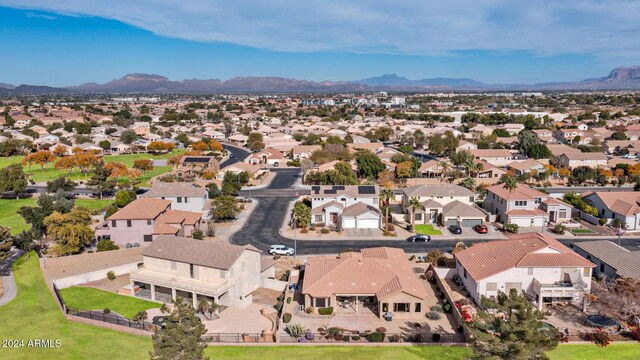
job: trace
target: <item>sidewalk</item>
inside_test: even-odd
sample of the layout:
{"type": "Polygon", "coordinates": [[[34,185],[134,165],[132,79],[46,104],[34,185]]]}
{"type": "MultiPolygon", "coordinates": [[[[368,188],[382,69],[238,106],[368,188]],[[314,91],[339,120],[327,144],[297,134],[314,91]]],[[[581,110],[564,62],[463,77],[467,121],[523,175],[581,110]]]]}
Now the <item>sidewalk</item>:
{"type": "Polygon", "coordinates": [[[254,197],[251,203],[244,203],[245,207],[241,212],[236,220],[229,224],[225,223],[221,223],[215,224],[216,228],[216,233],[214,239],[219,239],[229,241],[230,237],[244,226],[247,220],[251,215],[253,211],[258,205],[258,201],[254,197]]]}
{"type": "Polygon", "coordinates": [[[2,277],[4,291],[0,298],[0,306],[4,305],[12,300],[16,297],[17,293],[17,288],[15,280],[13,274],[12,266],[14,261],[22,255],[22,251],[14,248],[11,255],[0,265],[0,274],[2,277]]]}

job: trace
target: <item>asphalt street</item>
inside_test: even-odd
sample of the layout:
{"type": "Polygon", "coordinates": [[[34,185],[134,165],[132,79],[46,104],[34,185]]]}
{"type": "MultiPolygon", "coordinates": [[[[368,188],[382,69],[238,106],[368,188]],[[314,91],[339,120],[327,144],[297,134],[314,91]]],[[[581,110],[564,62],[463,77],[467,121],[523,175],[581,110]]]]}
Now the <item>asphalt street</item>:
{"type": "MultiPolygon", "coordinates": [[[[480,240],[474,237],[445,240],[433,240],[427,243],[410,243],[403,240],[394,239],[348,240],[303,240],[294,242],[294,240],[282,237],[279,232],[282,223],[285,218],[289,203],[294,199],[296,193],[302,194],[303,191],[295,190],[293,186],[299,176],[299,169],[280,169],[272,171],[278,173],[268,188],[260,190],[253,190],[252,197],[256,198],[259,202],[244,227],[229,238],[232,243],[240,245],[250,244],[266,252],[272,244],[280,244],[297,248],[297,255],[322,254],[334,254],[348,248],[355,250],[368,247],[385,246],[399,247],[410,253],[425,253],[434,249],[449,250],[459,241],[470,243],[487,241],[486,239],[480,240]]],[[[638,249],[640,245],[640,238],[622,238],[623,245],[630,249],[638,249]]],[[[584,237],[559,241],[568,246],[576,242],[600,239],[584,237]]],[[[243,192],[243,196],[249,194],[243,192]]]]}

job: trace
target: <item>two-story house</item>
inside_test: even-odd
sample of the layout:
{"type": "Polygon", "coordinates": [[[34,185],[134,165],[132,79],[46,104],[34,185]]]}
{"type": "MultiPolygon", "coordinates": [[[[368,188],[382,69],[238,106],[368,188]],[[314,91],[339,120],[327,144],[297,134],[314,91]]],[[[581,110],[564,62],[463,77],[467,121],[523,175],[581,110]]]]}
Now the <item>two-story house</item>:
{"type": "Polygon", "coordinates": [[[107,218],[103,224],[95,229],[95,236],[99,239],[110,239],[119,247],[146,246],[161,235],[190,236],[194,230],[200,227],[203,212],[191,212],[171,209],[172,201],[152,198],[141,198],[130,203],[107,218]]]}
{"type": "Polygon", "coordinates": [[[505,166],[511,162],[515,160],[514,154],[510,151],[506,149],[477,149],[472,152],[475,158],[479,160],[483,160],[495,166],[505,166]]]}
{"type": "Polygon", "coordinates": [[[551,196],[522,184],[518,184],[517,188],[512,191],[507,190],[503,184],[498,184],[491,187],[487,188],[487,193],[482,207],[496,216],[496,221],[506,224],[514,224],[524,227],[542,227],[549,221],[559,223],[567,221],[571,219],[571,206],[558,200],[552,202],[548,201],[551,196]]]}
{"type": "Polygon", "coordinates": [[[423,208],[415,208],[415,224],[438,224],[444,226],[457,225],[465,227],[472,227],[478,224],[482,224],[486,218],[486,214],[475,205],[475,193],[461,186],[452,184],[431,184],[429,185],[421,185],[409,187],[402,189],[402,208],[406,221],[411,222],[414,215],[414,209],[409,206],[409,202],[411,198],[418,198],[423,208]]]}
{"type": "Polygon", "coordinates": [[[216,174],[219,172],[220,168],[218,160],[213,156],[183,156],[175,167],[174,172],[178,177],[197,177],[206,172],[210,174],[216,174]]]}
{"type": "Polygon", "coordinates": [[[252,303],[252,292],[262,286],[263,278],[274,276],[274,263],[268,259],[261,259],[261,252],[251,245],[240,246],[231,244],[223,240],[210,240],[204,241],[167,235],[159,237],[142,252],[143,265],[129,275],[134,296],[148,298],[155,301],[170,302],[178,296],[193,302],[194,308],[202,297],[221,305],[244,308],[252,303]]]}
{"type": "Polygon", "coordinates": [[[595,265],[556,240],[546,235],[538,233],[510,234],[509,239],[476,244],[455,254],[456,262],[456,272],[467,290],[479,305],[482,297],[496,298],[499,291],[507,294],[513,289],[519,292],[524,292],[542,311],[543,303],[560,301],[569,302],[582,307],[584,296],[590,293],[592,269],[595,265]]]}
{"type": "Polygon", "coordinates": [[[167,200],[171,200],[171,209],[201,213],[206,219],[208,216],[208,205],[209,201],[208,194],[208,190],[193,183],[179,182],[156,182],[150,190],[138,197],[141,198],[151,198],[167,200]]]}
{"type": "Polygon", "coordinates": [[[630,230],[636,230],[640,229],[640,195],[636,192],[603,192],[599,191],[595,192],[590,191],[582,194],[581,198],[588,204],[596,208],[600,218],[610,219],[609,222],[617,219],[621,221],[623,227],[630,230]]]}
{"type": "Polygon", "coordinates": [[[602,166],[606,166],[608,159],[603,153],[599,152],[568,152],[563,154],[558,157],[559,164],[565,167],[573,168],[581,166],[585,166],[595,168],[602,166]]]}
{"type": "Polygon", "coordinates": [[[382,217],[379,208],[379,188],[377,185],[357,186],[312,186],[310,196],[312,203],[312,223],[335,227],[340,227],[345,229],[372,228],[380,228],[382,217]]]}

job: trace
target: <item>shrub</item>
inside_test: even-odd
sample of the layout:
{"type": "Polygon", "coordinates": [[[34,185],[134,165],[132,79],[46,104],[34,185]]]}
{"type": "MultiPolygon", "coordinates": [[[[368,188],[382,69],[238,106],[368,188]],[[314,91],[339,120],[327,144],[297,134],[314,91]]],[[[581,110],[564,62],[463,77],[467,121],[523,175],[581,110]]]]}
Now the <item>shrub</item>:
{"type": "Polygon", "coordinates": [[[394,334],[389,337],[389,341],[392,342],[396,343],[401,341],[402,338],[401,338],[399,334],[394,334]]]}
{"type": "Polygon", "coordinates": [[[311,225],[309,228],[310,231],[315,231],[316,229],[314,225],[311,225]]]}
{"type": "Polygon", "coordinates": [[[312,340],[314,339],[314,335],[311,330],[312,329],[307,329],[305,334],[305,338],[308,340],[312,340]]]}
{"type": "Polygon", "coordinates": [[[322,234],[329,234],[330,230],[326,228],[323,228],[320,230],[322,234]]]}
{"type": "Polygon", "coordinates": [[[326,329],[322,327],[318,327],[320,328],[317,328],[317,331],[322,334],[322,333],[326,333],[326,329]]]}
{"type": "Polygon", "coordinates": [[[515,233],[513,234],[518,233],[519,226],[516,224],[506,224],[504,227],[504,229],[508,232],[515,233]]]}
{"type": "Polygon", "coordinates": [[[283,307],[283,303],[282,301],[278,301],[274,306],[274,307],[278,312],[281,311],[282,307],[283,307]]]}
{"type": "Polygon", "coordinates": [[[386,333],[387,329],[384,327],[378,327],[377,329],[376,327],[376,332],[385,333],[386,333]]]}
{"type": "Polygon", "coordinates": [[[334,327],[330,327],[332,328],[328,328],[327,331],[329,335],[334,337],[342,334],[342,330],[340,328],[334,327]]]}
{"type": "Polygon", "coordinates": [[[103,310],[103,314],[106,315],[112,312],[111,311],[109,308],[104,308],[103,310]]]}
{"type": "Polygon", "coordinates": [[[435,311],[429,311],[427,314],[427,318],[431,319],[432,320],[439,320],[441,317],[440,313],[435,311]]]}
{"type": "Polygon", "coordinates": [[[283,316],[283,322],[285,323],[289,323],[291,320],[292,319],[292,315],[289,313],[284,313],[283,316]]]}
{"type": "Polygon", "coordinates": [[[436,333],[432,334],[432,340],[435,342],[439,342],[441,338],[441,335],[439,333],[436,333]]]}
{"type": "Polygon", "coordinates": [[[607,223],[607,219],[605,218],[600,218],[598,221],[599,225],[601,225],[601,226],[606,224],[607,223]]]}
{"type": "Polygon", "coordinates": [[[302,233],[306,233],[309,231],[305,228],[303,228],[299,231],[302,233]]]}
{"type": "Polygon", "coordinates": [[[424,338],[423,334],[419,333],[411,337],[411,342],[419,343],[424,342],[424,338]]]}
{"type": "Polygon", "coordinates": [[[599,328],[599,329],[596,330],[586,335],[587,340],[592,342],[596,345],[600,347],[605,347],[609,345],[611,341],[611,339],[608,333],[603,330],[599,328]]]}
{"type": "Polygon", "coordinates": [[[312,307],[307,307],[306,309],[305,307],[305,312],[308,314],[312,314],[314,312],[314,308],[312,307]]]}
{"type": "Polygon", "coordinates": [[[284,294],[280,294],[277,298],[277,302],[278,301],[282,302],[284,300],[285,296],[284,294]]]}
{"type": "Polygon", "coordinates": [[[318,309],[318,313],[321,315],[329,315],[333,314],[333,307],[323,307],[318,309]]]}
{"type": "Polygon", "coordinates": [[[291,336],[296,338],[304,336],[306,330],[303,325],[299,324],[295,324],[293,325],[289,325],[287,326],[287,330],[291,336]]]}
{"type": "Polygon", "coordinates": [[[360,340],[360,336],[358,335],[354,335],[350,338],[354,341],[358,341],[360,340]]]}
{"type": "Polygon", "coordinates": [[[557,234],[564,234],[564,233],[566,229],[562,224],[556,224],[553,231],[557,234]]]}
{"type": "Polygon", "coordinates": [[[193,239],[202,240],[204,237],[204,232],[200,229],[195,229],[191,234],[193,239]]]}
{"type": "Polygon", "coordinates": [[[451,313],[452,311],[451,304],[447,303],[443,306],[443,309],[446,314],[447,313],[451,313]]]}
{"type": "Polygon", "coordinates": [[[111,281],[115,280],[116,276],[114,272],[113,271],[109,271],[108,273],[107,271],[107,278],[111,281]]]}
{"type": "Polygon", "coordinates": [[[459,325],[457,329],[458,334],[459,333],[463,333],[464,331],[464,327],[461,325],[459,325]]]}
{"type": "Polygon", "coordinates": [[[443,311],[443,309],[441,305],[438,304],[436,305],[431,306],[430,310],[436,312],[442,313],[443,311]]]}
{"type": "Polygon", "coordinates": [[[111,240],[100,240],[97,244],[97,252],[108,251],[117,250],[120,248],[111,240]]]}
{"type": "Polygon", "coordinates": [[[395,227],[393,223],[389,223],[388,226],[388,230],[389,232],[393,232],[395,231],[395,227]]]}
{"type": "Polygon", "coordinates": [[[417,258],[416,257],[415,255],[411,255],[409,258],[409,261],[413,261],[417,258]]]}
{"type": "Polygon", "coordinates": [[[385,334],[381,332],[375,332],[370,334],[370,341],[373,342],[383,342],[385,337],[385,334]]]}
{"type": "Polygon", "coordinates": [[[292,298],[291,297],[287,297],[287,304],[290,304],[292,300],[292,298]]]}

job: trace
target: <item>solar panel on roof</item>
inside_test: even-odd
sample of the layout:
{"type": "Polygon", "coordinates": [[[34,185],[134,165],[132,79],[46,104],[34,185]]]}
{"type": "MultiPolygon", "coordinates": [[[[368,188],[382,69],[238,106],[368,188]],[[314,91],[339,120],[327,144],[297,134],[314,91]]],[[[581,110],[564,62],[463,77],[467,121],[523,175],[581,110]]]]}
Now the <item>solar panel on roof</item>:
{"type": "Polygon", "coordinates": [[[359,186],[358,189],[359,194],[375,194],[375,186],[371,186],[367,185],[368,186],[359,186]]]}
{"type": "Polygon", "coordinates": [[[311,189],[315,194],[318,194],[320,190],[320,186],[312,186],[311,189]]]}
{"type": "Polygon", "coordinates": [[[323,192],[326,194],[335,194],[338,192],[334,189],[327,189],[323,192]]]}
{"type": "Polygon", "coordinates": [[[341,185],[337,185],[332,187],[334,188],[332,189],[337,190],[345,190],[345,186],[341,185]]]}
{"type": "Polygon", "coordinates": [[[207,158],[187,157],[186,157],[184,161],[185,162],[203,163],[206,163],[211,159],[207,158]]]}

